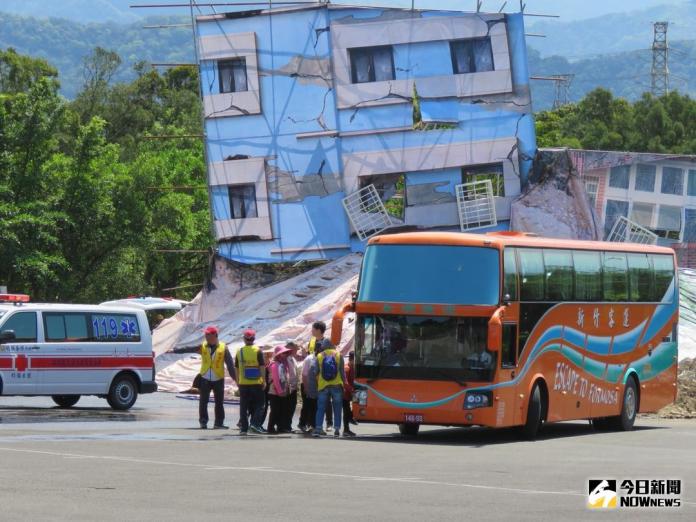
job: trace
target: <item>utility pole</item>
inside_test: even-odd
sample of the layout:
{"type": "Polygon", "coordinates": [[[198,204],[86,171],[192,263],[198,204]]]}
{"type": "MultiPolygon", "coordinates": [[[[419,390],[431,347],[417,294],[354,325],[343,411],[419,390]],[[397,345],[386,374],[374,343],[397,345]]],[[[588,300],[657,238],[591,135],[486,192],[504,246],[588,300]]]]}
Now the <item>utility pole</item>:
{"type": "Polygon", "coordinates": [[[669,90],[668,48],[667,36],[668,22],[654,22],[654,39],[652,49],[651,91],[654,96],[659,97],[664,96],[669,90]]]}
{"type": "Polygon", "coordinates": [[[553,109],[557,109],[570,103],[569,90],[575,74],[556,74],[558,75],[546,76],[531,76],[530,80],[553,81],[554,83],[554,91],[555,93],[553,105],[553,109]]]}
{"type": "Polygon", "coordinates": [[[553,108],[557,109],[565,105],[569,104],[569,89],[574,76],[573,74],[560,74],[554,79],[555,93],[553,108]]]}

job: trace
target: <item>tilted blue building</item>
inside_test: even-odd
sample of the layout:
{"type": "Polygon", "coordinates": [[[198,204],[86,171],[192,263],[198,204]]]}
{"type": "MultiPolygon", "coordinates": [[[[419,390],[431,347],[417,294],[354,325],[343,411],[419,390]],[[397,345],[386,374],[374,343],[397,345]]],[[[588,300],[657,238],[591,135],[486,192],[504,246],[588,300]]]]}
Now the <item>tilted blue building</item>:
{"type": "Polygon", "coordinates": [[[472,181],[490,180],[498,224],[477,230],[506,229],[511,203],[525,183],[536,148],[522,14],[488,14],[445,11],[347,7],[321,3],[198,16],[196,30],[204,107],[208,177],[216,238],[221,256],[248,264],[335,258],[364,248],[341,201],[365,186],[373,185],[397,225],[421,229],[463,229],[455,186],[472,181]]]}

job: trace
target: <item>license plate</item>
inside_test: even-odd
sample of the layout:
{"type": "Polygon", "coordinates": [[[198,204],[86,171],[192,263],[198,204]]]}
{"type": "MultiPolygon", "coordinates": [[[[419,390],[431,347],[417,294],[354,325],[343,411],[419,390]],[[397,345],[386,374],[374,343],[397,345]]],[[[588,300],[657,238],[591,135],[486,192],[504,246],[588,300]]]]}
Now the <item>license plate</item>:
{"type": "Polygon", "coordinates": [[[407,423],[416,423],[420,424],[424,422],[424,418],[423,415],[419,414],[404,414],[404,422],[407,423]]]}

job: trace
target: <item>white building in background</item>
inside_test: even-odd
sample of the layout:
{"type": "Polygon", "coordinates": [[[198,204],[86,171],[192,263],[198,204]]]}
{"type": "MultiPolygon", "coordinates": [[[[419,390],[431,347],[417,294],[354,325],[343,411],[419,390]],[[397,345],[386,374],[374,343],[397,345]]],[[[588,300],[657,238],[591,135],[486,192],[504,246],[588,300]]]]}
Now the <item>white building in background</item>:
{"type": "Polygon", "coordinates": [[[658,237],[658,243],[675,248],[683,266],[696,267],[696,155],[684,155],[576,150],[570,150],[570,154],[574,165],[584,182],[588,195],[598,217],[602,223],[605,237],[610,233],[617,219],[623,216],[655,233],[658,237]]]}

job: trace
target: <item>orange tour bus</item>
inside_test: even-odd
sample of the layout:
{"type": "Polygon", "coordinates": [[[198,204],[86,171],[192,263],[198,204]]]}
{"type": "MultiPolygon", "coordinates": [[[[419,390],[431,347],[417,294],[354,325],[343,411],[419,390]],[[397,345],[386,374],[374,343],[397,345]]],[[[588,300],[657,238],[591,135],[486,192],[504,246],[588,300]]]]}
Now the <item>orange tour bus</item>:
{"type": "Polygon", "coordinates": [[[339,343],[344,313],[356,312],[354,416],[360,422],[396,423],[402,435],[416,435],[421,425],[520,427],[521,435],[533,439],[543,423],[588,418],[597,429],[632,430],[637,412],[654,412],[676,400],[678,285],[674,252],[668,248],[635,244],[548,239],[516,232],[498,232],[484,235],[440,232],[420,232],[378,236],[369,241],[363,260],[357,293],[333,317],[332,342],[339,343]]]}

